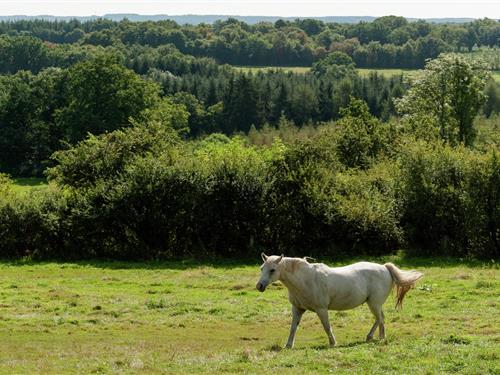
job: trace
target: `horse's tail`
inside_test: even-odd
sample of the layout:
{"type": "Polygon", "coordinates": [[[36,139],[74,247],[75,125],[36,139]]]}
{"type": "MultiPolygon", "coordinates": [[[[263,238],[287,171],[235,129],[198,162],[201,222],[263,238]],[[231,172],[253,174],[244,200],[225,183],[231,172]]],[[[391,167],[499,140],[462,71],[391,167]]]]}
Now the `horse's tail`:
{"type": "Polygon", "coordinates": [[[397,289],[396,298],[396,308],[402,308],[402,303],[404,298],[406,294],[423,275],[422,273],[414,270],[408,271],[404,271],[400,269],[391,263],[383,264],[389,271],[393,280],[396,285],[396,291],[397,289]]]}

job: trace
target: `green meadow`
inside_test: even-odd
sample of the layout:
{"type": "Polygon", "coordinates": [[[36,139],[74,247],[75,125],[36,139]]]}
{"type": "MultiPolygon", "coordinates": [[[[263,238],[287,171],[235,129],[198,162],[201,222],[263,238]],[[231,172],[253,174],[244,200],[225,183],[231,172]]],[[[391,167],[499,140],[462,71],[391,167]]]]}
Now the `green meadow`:
{"type": "Polygon", "coordinates": [[[41,190],[45,189],[48,185],[46,180],[42,178],[30,177],[25,178],[13,178],[12,180],[13,182],[12,187],[14,191],[19,193],[23,193],[36,190],[41,190]]]}
{"type": "MultiPolygon", "coordinates": [[[[287,72],[290,72],[302,74],[306,73],[310,71],[310,67],[284,67],[262,66],[263,67],[255,66],[233,66],[238,70],[249,73],[256,73],[260,71],[267,72],[265,71],[280,70],[287,72]]],[[[387,78],[394,76],[405,75],[416,71],[418,70],[404,69],[380,69],[358,68],[359,75],[362,77],[368,77],[370,73],[375,72],[387,78]]],[[[495,81],[500,83],[500,71],[491,71],[492,77],[495,81]]]]}
{"type": "Polygon", "coordinates": [[[310,71],[310,67],[300,67],[302,66],[295,67],[291,67],[283,66],[279,67],[273,66],[233,66],[233,68],[246,73],[257,73],[260,71],[265,72],[270,71],[277,70],[302,74],[306,73],[310,71]]]}
{"type": "MultiPolygon", "coordinates": [[[[395,311],[393,296],[385,304],[387,338],[383,341],[363,342],[374,319],[365,305],[350,311],[329,313],[338,346],[330,349],[318,318],[311,311],[305,314],[298,332],[294,349],[282,349],[287,337],[291,316],[286,289],[278,282],[263,293],[257,292],[254,286],[259,277],[259,263],[237,262],[202,263],[196,262],[127,263],[115,262],[39,263],[28,261],[0,263],[0,374],[33,374],[100,373],[134,374],[251,373],[278,372],[284,374],[324,373],[391,374],[499,374],[500,368],[499,266],[492,262],[468,263],[457,260],[408,259],[400,256],[373,259],[378,262],[393,261],[405,269],[414,268],[426,273],[415,289],[409,292],[402,311],[395,311]]],[[[355,261],[351,260],[329,264],[341,265],[355,261]]]]}
{"type": "Polygon", "coordinates": [[[500,71],[492,71],[492,77],[496,82],[500,83],[500,71]]]}

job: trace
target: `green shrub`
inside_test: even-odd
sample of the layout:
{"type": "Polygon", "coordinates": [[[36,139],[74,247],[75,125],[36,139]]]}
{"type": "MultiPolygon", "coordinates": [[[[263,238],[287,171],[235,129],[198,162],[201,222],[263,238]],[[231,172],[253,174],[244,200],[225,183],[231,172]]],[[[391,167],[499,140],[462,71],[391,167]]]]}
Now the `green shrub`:
{"type": "Polygon", "coordinates": [[[18,195],[14,194],[0,196],[0,258],[18,258],[26,256],[45,258],[66,258],[64,240],[62,235],[65,233],[64,212],[66,208],[66,202],[60,191],[56,189],[48,189],[43,192],[35,192],[31,194],[18,195]]]}
{"type": "Polygon", "coordinates": [[[379,254],[394,249],[404,241],[399,223],[400,211],[397,184],[399,172],[395,163],[385,162],[365,171],[349,170],[337,159],[336,146],[330,133],[326,133],[313,141],[302,142],[288,149],[282,160],[275,162],[270,174],[274,180],[268,198],[272,244],[285,251],[299,254],[319,252],[337,256],[338,252],[379,254]]]}
{"type": "Polygon", "coordinates": [[[348,168],[366,168],[383,153],[388,153],[394,141],[395,135],[395,130],[390,124],[382,122],[370,114],[367,104],[361,100],[352,98],[348,107],[341,110],[342,118],[337,124],[340,129],[336,143],[336,149],[339,160],[348,168]]]}
{"type": "Polygon", "coordinates": [[[440,143],[421,143],[408,144],[402,156],[402,165],[405,203],[403,223],[410,244],[432,255],[440,254],[458,256],[499,257],[500,205],[500,166],[497,153],[493,151],[483,154],[476,153],[463,147],[454,148],[440,143]]]}

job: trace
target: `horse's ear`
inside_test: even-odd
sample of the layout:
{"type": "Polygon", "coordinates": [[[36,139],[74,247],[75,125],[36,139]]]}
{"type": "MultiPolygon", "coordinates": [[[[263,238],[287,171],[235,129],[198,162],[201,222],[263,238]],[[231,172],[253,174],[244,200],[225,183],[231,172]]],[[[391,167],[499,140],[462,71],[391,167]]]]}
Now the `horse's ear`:
{"type": "Polygon", "coordinates": [[[263,252],[262,251],[261,256],[262,259],[265,263],[267,260],[268,256],[263,252]]]}
{"type": "Polygon", "coordinates": [[[284,256],[284,254],[280,254],[282,255],[276,260],[276,263],[280,263],[282,260],[284,256]]]}

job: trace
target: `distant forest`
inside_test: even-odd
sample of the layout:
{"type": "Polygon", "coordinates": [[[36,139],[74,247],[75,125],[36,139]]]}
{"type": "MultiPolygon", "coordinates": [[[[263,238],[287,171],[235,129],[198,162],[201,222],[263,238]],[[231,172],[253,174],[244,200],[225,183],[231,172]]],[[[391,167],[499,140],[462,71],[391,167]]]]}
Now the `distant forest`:
{"type": "MultiPolygon", "coordinates": [[[[438,24],[421,20],[412,22],[402,17],[388,16],[377,18],[373,22],[343,23],[326,23],[317,19],[278,20],[274,22],[260,22],[251,25],[233,18],[216,21],[212,24],[180,25],[170,20],[151,22],[134,22],[125,19],[119,22],[103,18],[82,23],[78,20],[62,21],[31,20],[5,21],[0,23],[0,33],[10,37],[21,36],[31,36],[48,43],[87,45],[107,47],[112,46],[128,48],[135,45],[148,46],[153,48],[168,44],[174,45],[180,52],[199,57],[212,57],[219,63],[243,65],[292,66],[309,66],[330,52],[339,51],[348,54],[358,67],[379,68],[422,68],[426,59],[435,57],[444,52],[470,51],[477,47],[500,47],[500,22],[490,19],[476,20],[468,23],[438,24]]],[[[80,51],[70,48],[76,55],[80,51]]]]}
{"type": "MultiPolygon", "coordinates": [[[[250,25],[234,19],[207,24],[181,26],[172,21],[145,22],[115,21],[100,19],[86,22],[30,20],[0,22],[0,170],[15,175],[41,175],[47,166],[53,165],[49,158],[53,152],[83,140],[88,133],[99,134],[130,126],[129,118],[137,119],[164,101],[181,106],[188,112],[187,127],[177,129],[186,140],[217,132],[229,135],[288,124],[302,127],[340,119],[342,109],[355,97],[365,101],[371,114],[385,122],[396,115],[394,100],[406,94],[409,84],[401,74],[388,78],[374,73],[365,77],[358,75],[356,67],[378,67],[421,68],[427,60],[444,52],[489,51],[496,57],[500,38],[500,22],[486,19],[462,24],[434,24],[423,21],[408,22],[405,18],[390,16],[355,24],[326,23],[312,19],[266,22],[250,25]],[[277,69],[253,74],[245,73],[226,64],[241,65],[290,66],[303,65],[312,67],[308,74],[296,74],[277,69]]],[[[500,88],[491,80],[487,87],[488,101],[484,104],[483,113],[488,117],[500,111],[500,88]]]]}
{"type": "Polygon", "coordinates": [[[278,253],[330,256],[381,255],[407,248],[410,254],[498,260],[500,252],[500,115],[500,86],[491,70],[499,65],[500,22],[487,19],[459,24],[437,24],[384,16],[368,23],[342,24],[310,19],[249,24],[233,19],[198,25],[180,25],[172,21],[140,22],[106,20],[54,22],[39,20],[0,23],[0,257],[51,259],[161,259],[214,257],[252,257],[264,249],[278,253]],[[22,194],[9,177],[45,177],[50,182],[45,188],[22,194]],[[375,68],[396,68],[403,73],[388,76],[378,73],[375,68]],[[266,69],[243,69],[234,65],[266,66],[266,69]],[[372,72],[360,74],[359,67],[371,68],[372,72]],[[304,66],[308,69],[281,69],[287,66],[304,66]]]}

